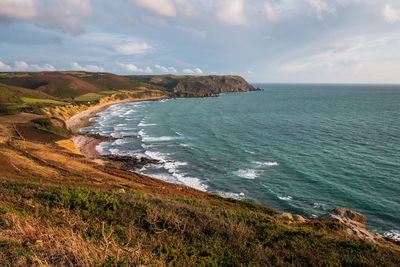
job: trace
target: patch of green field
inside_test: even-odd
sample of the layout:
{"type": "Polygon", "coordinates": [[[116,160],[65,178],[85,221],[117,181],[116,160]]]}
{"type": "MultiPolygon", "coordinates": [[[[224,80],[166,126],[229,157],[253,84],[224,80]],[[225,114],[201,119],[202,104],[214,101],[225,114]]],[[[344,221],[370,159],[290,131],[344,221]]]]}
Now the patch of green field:
{"type": "Polygon", "coordinates": [[[111,90],[107,90],[105,91],[101,91],[100,94],[109,95],[115,94],[119,93],[119,91],[111,90]]]}
{"type": "Polygon", "coordinates": [[[64,102],[50,99],[40,99],[25,97],[21,97],[21,100],[28,104],[37,104],[44,103],[49,104],[64,105],[68,103],[64,102]]]}
{"type": "Polygon", "coordinates": [[[15,105],[12,105],[7,107],[7,108],[12,109],[13,109],[28,108],[29,106],[25,104],[19,104],[15,105]]]}
{"type": "Polygon", "coordinates": [[[102,95],[95,93],[88,93],[86,94],[85,94],[75,98],[76,101],[94,101],[99,99],[103,97],[102,95]]]}
{"type": "Polygon", "coordinates": [[[0,74],[0,78],[9,78],[24,77],[28,77],[29,75],[29,73],[23,72],[3,72],[1,73],[0,74]]]}

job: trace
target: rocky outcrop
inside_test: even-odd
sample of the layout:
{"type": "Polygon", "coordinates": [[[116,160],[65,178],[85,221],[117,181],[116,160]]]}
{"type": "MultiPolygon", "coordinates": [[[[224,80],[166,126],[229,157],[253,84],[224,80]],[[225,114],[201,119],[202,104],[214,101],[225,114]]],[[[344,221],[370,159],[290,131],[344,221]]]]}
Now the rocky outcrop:
{"type": "Polygon", "coordinates": [[[347,233],[355,235],[360,238],[379,243],[385,243],[381,236],[377,234],[371,233],[367,230],[364,223],[366,219],[366,216],[354,211],[344,208],[339,207],[332,210],[332,211],[317,218],[317,220],[328,221],[337,221],[343,223],[347,228],[347,233]]]}
{"type": "Polygon", "coordinates": [[[200,96],[212,96],[220,93],[227,92],[239,92],[256,91],[257,89],[255,88],[244,79],[239,76],[218,76],[214,75],[212,76],[189,76],[185,79],[183,79],[173,88],[173,92],[179,95],[181,93],[191,93],[196,94],[200,96]]]}
{"type": "Polygon", "coordinates": [[[280,214],[276,214],[274,217],[281,221],[291,224],[292,223],[299,224],[304,223],[310,221],[310,219],[309,219],[297,214],[285,213],[278,213],[280,214]]]}

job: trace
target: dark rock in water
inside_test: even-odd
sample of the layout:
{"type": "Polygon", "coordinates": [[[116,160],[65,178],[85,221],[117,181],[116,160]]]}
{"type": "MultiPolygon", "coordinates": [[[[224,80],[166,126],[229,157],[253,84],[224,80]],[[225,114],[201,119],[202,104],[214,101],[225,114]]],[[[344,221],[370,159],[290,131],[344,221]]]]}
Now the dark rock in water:
{"type": "Polygon", "coordinates": [[[111,136],[103,136],[99,134],[85,133],[87,134],[79,134],[81,135],[92,138],[98,140],[105,142],[108,141],[116,140],[119,138],[115,138],[111,136]]]}
{"type": "Polygon", "coordinates": [[[335,221],[340,222],[347,227],[347,233],[355,235],[360,238],[379,243],[384,243],[384,241],[380,235],[371,233],[367,230],[364,224],[365,220],[366,220],[366,216],[354,211],[344,208],[336,208],[328,213],[316,218],[316,220],[327,221],[335,221]]]}
{"type": "Polygon", "coordinates": [[[140,168],[148,164],[160,164],[160,161],[143,157],[139,158],[134,157],[130,156],[110,155],[105,155],[101,156],[101,159],[107,162],[109,162],[110,165],[114,165],[121,168],[131,170],[140,168]]]}

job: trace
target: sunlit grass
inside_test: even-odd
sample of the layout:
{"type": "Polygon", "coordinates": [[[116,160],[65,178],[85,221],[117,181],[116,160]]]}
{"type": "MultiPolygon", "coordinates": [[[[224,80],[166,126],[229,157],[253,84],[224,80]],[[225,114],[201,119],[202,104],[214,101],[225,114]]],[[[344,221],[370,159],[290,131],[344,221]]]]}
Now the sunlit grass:
{"type": "Polygon", "coordinates": [[[26,103],[29,104],[46,103],[50,104],[63,105],[68,104],[65,102],[49,99],[41,99],[25,97],[22,97],[21,100],[26,103]]]}
{"type": "Polygon", "coordinates": [[[102,95],[95,93],[88,93],[86,94],[85,94],[75,98],[76,101],[94,101],[99,99],[103,97],[102,95]]]}

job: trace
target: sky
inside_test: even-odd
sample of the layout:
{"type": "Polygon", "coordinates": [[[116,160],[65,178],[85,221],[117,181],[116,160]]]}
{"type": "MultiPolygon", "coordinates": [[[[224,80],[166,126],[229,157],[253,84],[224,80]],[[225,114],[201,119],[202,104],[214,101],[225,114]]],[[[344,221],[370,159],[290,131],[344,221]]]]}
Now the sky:
{"type": "Polygon", "coordinates": [[[252,82],[317,83],[400,83],[400,0],[394,0],[111,0],[0,0],[0,71],[34,71],[77,70],[109,72],[120,74],[169,74],[216,75],[231,74],[240,75],[252,82]]]}

